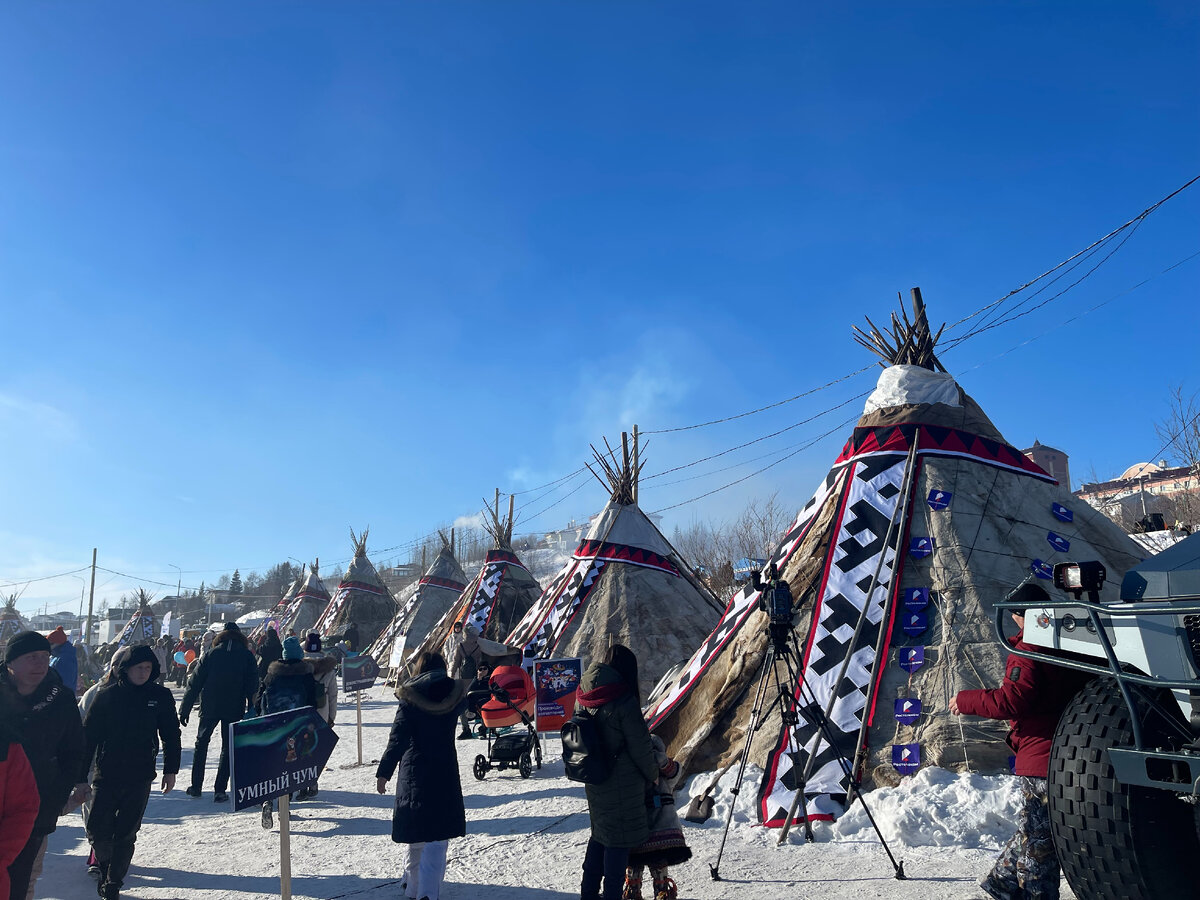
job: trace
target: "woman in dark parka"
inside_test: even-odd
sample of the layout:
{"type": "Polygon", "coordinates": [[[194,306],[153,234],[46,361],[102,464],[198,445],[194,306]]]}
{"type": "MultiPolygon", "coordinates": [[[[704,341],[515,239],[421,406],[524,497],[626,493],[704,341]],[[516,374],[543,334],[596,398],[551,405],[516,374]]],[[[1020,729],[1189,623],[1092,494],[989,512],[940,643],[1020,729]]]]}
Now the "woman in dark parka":
{"type": "Polygon", "coordinates": [[[377,768],[377,791],[384,794],[389,780],[399,765],[392,833],[394,842],[409,844],[402,887],[407,897],[438,900],[444,873],[448,839],[465,835],[465,811],[455,746],[456,721],[465,706],[466,682],[449,678],[444,658],[438,653],[424,653],[418,664],[418,675],[398,688],[399,704],[386,749],[377,768]]]}
{"type": "Polygon", "coordinates": [[[595,718],[612,762],[611,775],[602,783],[585,785],[591,823],[591,834],[584,860],[581,893],[582,900],[621,900],[630,849],[641,845],[649,836],[646,796],[648,790],[657,780],[659,772],[648,729],[641,712],[636,656],[626,646],[615,644],[608,649],[603,662],[592,664],[581,679],[576,712],[588,711],[595,718]],[[601,878],[605,889],[601,895],[601,878]]]}

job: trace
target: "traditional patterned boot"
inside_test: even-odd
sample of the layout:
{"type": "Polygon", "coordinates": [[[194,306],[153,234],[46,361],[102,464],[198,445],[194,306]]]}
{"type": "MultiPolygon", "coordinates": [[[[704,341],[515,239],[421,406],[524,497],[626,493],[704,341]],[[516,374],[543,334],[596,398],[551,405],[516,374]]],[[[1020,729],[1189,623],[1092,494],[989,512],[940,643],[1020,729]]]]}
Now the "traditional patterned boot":
{"type": "Polygon", "coordinates": [[[642,883],[642,869],[639,867],[636,871],[630,866],[626,871],[624,887],[622,894],[622,900],[643,900],[643,896],[641,891],[642,883]]]}
{"type": "Polygon", "coordinates": [[[651,874],[653,881],[654,893],[654,900],[677,900],[678,893],[675,881],[667,876],[667,868],[657,869],[651,867],[651,874]]]}

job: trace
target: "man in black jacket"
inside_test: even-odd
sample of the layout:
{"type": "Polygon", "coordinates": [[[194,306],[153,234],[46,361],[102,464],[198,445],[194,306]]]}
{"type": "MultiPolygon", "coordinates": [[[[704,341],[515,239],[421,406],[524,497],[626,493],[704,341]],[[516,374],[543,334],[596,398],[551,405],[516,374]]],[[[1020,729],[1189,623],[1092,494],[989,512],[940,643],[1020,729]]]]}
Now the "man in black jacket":
{"type": "Polygon", "coordinates": [[[180,729],[171,692],[158,683],[159,664],[151,646],[137,646],[118,666],[115,680],[97,692],[84,723],[84,759],[81,770],[84,780],[95,756],[94,795],[86,829],[101,870],[99,893],[104,900],[118,900],[120,887],[132,861],[136,839],[156,773],[156,761],[160,740],[163,750],[162,792],[167,794],[174,786],[181,759],[180,729]]]}
{"type": "Polygon", "coordinates": [[[248,641],[235,623],[229,622],[214,639],[211,649],[202,656],[195,673],[191,677],[180,706],[179,722],[186,727],[190,713],[198,698],[200,702],[200,719],[193,757],[191,784],[185,793],[194,798],[200,798],[209,742],[214,730],[219,728],[222,748],[214,785],[214,800],[219,803],[228,801],[229,763],[227,745],[229,725],[242,719],[258,690],[259,680],[255,658],[248,647],[248,641]]]}
{"type": "Polygon", "coordinates": [[[82,802],[88,785],[76,782],[83,750],[82,728],[73,690],[68,690],[49,665],[51,647],[47,639],[36,631],[26,631],[13,636],[6,645],[3,669],[0,673],[0,718],[14,729],[32,766],[40,798],[39,811],[30,837],[15,861],[9,867],[10,897],[24,900],[36,879],[33,873],[44,850],[47,836],[53,832],[74,785],[76,802],[82,802]]]}

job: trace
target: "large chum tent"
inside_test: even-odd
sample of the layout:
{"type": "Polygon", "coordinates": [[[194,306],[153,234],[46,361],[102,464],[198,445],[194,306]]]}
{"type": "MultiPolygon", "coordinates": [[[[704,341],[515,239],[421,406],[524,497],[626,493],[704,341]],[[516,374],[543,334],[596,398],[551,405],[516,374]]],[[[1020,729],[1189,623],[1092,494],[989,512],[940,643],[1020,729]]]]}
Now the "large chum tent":
{"type": "Polygon", "coordinates": [[[721,614],[722,606],[637,504],[637,481],[642,463],[631,461],[627,440],[623,440],[620,459],[611,448],[607,458],[596,452],[596,459],[605,476],[601,481],[611,492],[610,501],[596,518],[570,559],[504,642],[522,648],[526,659],[582,657],[585,666],[602,657],[611,643],[621,643],[633,650],[638,659],[641,694],[644,698],[665,672],[686,658],[702,642],[721,614]]]}
{"type": "MultiPolygon", "coordinates": [[[[812,723],[821,717],[797,715],[794,731],[786,727],[778,704],[763,721],[748,758],[766,770],[758,795],[758,814],[764,825],[784,825],[803,779],[807,813],[816,819],[838,814],[849,785],[844,768],[885,785],[926,765],[998,772],[1009,767],[1004,723],[950,716],[949,702],[959,689],[998,686],[1006,651],[995,641],[993,604],[1028,579],[1052,591],[1052,565],[1065,560],[1100,560],[1107,568],[1112,599],[1122,573],[1141,558],[1138,548],[1121,530],[1009,445],[978,406],[938,364],[919,292],[914,290],[915,321],[893,319],[893,343],[874,328],[866,342],[889,362],[844,448],[769,560],[789,584],[801,611],[794,630],[802,674],[789,685],[793,711],[816,710],[827,716],[836,751],[812,723]]],[[[646,708],[648,723],[688,771],[720,771],[734,764],[745,746],[757,681],[771,642],[757,591],[748,586],[732,599],[720,622],[678,675],[661,684],[646,708]]],[[[1026,626],[1036,628],[1037,613],[1029,611],[1026,626]]]]}
{"type": "Polygon", "coordinates": [[[513,550],[511,541],[514,518],[513,501],[511,495],[507,517],[502,519],[498,512],[499,496],[497,491],[496,508],[485,508],[484,527],[493,539],[493,543],[480,570],[419,646],[418,651],[433,650],[442,652],[454,622],[461,621],[476,628],[480,637],[486,641],[501,642],[541,595],[541,588],[513,550]]]}
{"type": "Polygon", "coordinates": [[[368,652],[384,667],[388,667],[397,650],[403,657],[410,656],[449,609],[454,605],[466,586],[467,579],[453,552],[453,530],[449,539],[439,531],[442,546],[435,560],[422,577],[368,652]]]}
{"type": "Polygon", "coordinates": [[[319,575],[319,559],[315,559],[308,571],[300,581],[295,593],[290,599],[278,619],[277,630],[282,639],[289,629],[293,629],[297,635],[303,636],[314,630],[318,620],[329,604],[331,596],[319,575]]]}
{"type": "Polygon", "coordinates": [[[367,528],[357,537],[351,528],[351,535],[354,546],[354,555],[333,596],[313,627],[324,639],[353,624],[357,626],[359,633],[359,645],[356,650],[373,642],[394,616],[396,604],[366,554],[367,528]]]}

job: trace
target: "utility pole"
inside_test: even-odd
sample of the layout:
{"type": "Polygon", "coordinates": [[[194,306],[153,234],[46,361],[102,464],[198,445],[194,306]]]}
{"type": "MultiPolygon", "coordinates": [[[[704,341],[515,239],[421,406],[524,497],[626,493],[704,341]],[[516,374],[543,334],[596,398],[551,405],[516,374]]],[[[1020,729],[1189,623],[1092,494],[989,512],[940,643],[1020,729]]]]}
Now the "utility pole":
{"type": "Polygon", "coordinates": [[[94,587],[95,583],[97,553],[97,548],[94,548],[91,569],[91,581],[89,590],[88,609],[88,613],[86,623],[86,630],[83,639],[91,647],[93,616],[94,587]]]}

